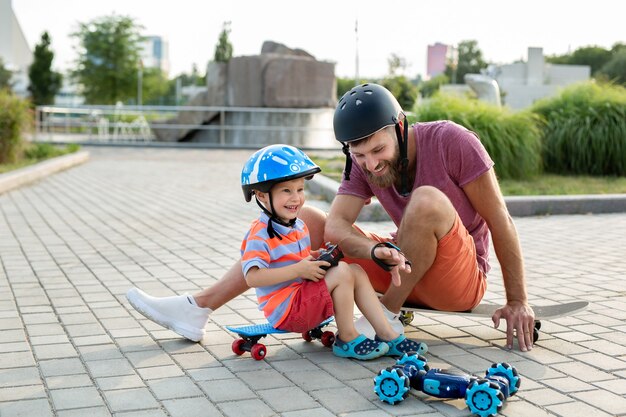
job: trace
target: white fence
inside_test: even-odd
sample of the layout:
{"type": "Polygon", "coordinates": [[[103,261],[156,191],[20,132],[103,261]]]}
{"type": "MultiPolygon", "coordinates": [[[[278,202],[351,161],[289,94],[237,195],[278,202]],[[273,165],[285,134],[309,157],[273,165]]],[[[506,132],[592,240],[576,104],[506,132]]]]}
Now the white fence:
{"type": "Polygon", "coordinates": [[[255,108],[249,107],[156,106],[118,106],[88,106],[72,107],[40,106],[36,108],[35,141],[91,143],[177,143],[181,141],[189,141],[224,147],[259,146],[274,143],[286,143],[298,146],[317,148],[337,148],[332,127],[332,109],[255,108]]]}

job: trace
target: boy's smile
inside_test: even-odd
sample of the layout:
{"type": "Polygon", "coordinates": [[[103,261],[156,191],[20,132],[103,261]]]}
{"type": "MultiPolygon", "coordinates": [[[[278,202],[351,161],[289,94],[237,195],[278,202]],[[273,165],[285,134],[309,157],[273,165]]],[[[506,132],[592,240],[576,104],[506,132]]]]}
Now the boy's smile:
{"type": "MultiPolygon", "coordinates": [[[[303,178],[296,179],[279,183],[273,186],[270,192],[274,216],[283,222],[288,223],[297,217],[305,201],[304,185],[305,179],[303,178]]],[[[269,194],[265,193],[259,193],[257,198],[264,204],[268,211],[272,212],[270,205],[269,194]]]]}

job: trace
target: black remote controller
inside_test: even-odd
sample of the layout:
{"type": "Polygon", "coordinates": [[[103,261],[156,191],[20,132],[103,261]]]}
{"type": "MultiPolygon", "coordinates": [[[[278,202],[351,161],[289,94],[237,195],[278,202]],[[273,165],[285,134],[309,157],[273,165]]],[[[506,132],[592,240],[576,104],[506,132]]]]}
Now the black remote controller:
{"type": "Polygon", "coordinates": [[[343,254],[337,245],[331,245],[327,244],[325,248],[320,251],[320,254],[316,260],[326,261],[330,263],[330,266],[321,266],[322,269],[327,270],[332,267],[336,266],[343,257],[343,254]]]}

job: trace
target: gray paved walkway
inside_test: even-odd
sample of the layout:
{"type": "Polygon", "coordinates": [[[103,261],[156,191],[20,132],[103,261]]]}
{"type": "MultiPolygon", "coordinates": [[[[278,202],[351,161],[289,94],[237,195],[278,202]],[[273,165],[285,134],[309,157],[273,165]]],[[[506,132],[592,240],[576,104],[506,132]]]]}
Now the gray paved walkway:
{"type": "MultiPolygon", "coordinates": [[[[129,306],[123,294],[132,285],[159,296],[195,291],[217,280],[237,257],[240,240],[258,208],[243,201],[237,176],[250,151],[92,148],[90,162],[0,196],[0,417],[27,416],[262,416],[372,416],[387,415],[466,416],[470,414],[461,400],[437,400],[415,392],[399,406],[381,404],[373,392],[372,378],[379,370],[394,363],[390,358],[365,363],[337,358],[319,343],[306,343],[294,334],[268,339],[269,353],[263,362],[231,353],[232,336],[223,326],[261,321],[252,290],[213,314],[202,343],[190,343],[144,319],[129,306]]],[[[590,308],[572,317],[544,322],[542,339],[530,353],[503,350],[504,332],[493,329],[489,319],[430,314],[415,319],[409,334],[430,344],[429,363],[436,367],[457,367],[472,373],[483,373],[492,362],[505,360],[515,365],[523,377],[522,387],[501,412],[505,416],[583,416],[626,415],[626,214],[516,218],[524,249],[531,302],[538,304],[576,300],[590,300],[590,308]]],[[[501,302],[503,295],[498,266],[495,260],[487,300],[501,302]]],[[[389,228],[389,223],[367,225],[378,229],[389,228]]]]}

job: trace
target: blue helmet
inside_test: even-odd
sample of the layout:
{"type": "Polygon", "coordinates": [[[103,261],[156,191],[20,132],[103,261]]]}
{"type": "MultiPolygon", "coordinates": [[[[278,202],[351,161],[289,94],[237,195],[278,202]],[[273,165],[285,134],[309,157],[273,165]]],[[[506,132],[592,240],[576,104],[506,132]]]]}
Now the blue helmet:
{"type": "Polygon", "coordinates": [[[289,145],[279,144],[264,147],[253,154],[244,165],[241,175],[241,183],[244,196],[247,202],[251,201],[254,190],[268,193],[274,184],[303,177],[310,179],[315,174],[321,171],[321,168],[311,161],[311,160],[304,152],[297,148],[289,145]]]}

